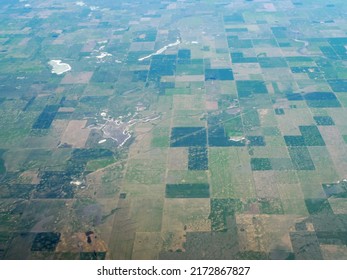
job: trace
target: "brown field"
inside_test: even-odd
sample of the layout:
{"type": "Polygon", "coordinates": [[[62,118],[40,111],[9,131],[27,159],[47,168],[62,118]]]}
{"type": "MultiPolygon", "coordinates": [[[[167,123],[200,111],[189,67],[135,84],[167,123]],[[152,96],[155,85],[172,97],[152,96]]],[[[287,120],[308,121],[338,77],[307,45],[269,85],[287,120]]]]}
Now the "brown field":
{"type": "Polygon", "coordinates": [[[342,179],[347,177],[347,160],[345,156],[346,152],[345,144],[337,128],[333,126],[320,126],[319,129],[324,140],[331,159],[334,164],[335,169],[341,178],[342,179]]]}
{"type": "Polygon", "coordinates": [[[336,170],[341,179],[347,178],[347,167],[346,150],[342,147],[344,146],[339,146],[327,145],[326,147],[328,150],[331,158],[334,163],[335,170],[336,170]]]}
{"type": "Polygon", "coordinates": [[[204,75],[184,75],[180,76],[176,76],[175,81],[178,82],[201,82],[205,80],[205,79],[204,75]]]}
{"type": "Polygon", "coordinates": [[[258,172],[260,171],[257,171],[253,172],[253,175],[257,197],[264,198],[279,198],[279,195],[275,177],[273,171],[266,171],[258,172]]]}
{"type": "Polygon", "coordinates": [[[88,120],[71,120],[68,125],[65,131],[60,140],[62,144],[65,143],[71,145],[75,148],[82,148],[84,147],[89,135],[90,131],[89,129],[85,128],[87,121],[88,120]]]}
{"type": "Polygon", "coordinates": [[[105,252],[107,251],[107,247],[104,241],[100,238],[98,238],[97,234],[90,234],[91,242],[92,243],[88,243],[86,233],[82,232],[78,232],[80,233],[62,233],[60,241],[56,249],[56,252],[71,252],[75,253],[82,252],[105,252]]]}
{"type": "Polygon", "coordinates": [[[151,130],[152,132],[153,127],[145,124],[140,124],[135,127],[135,133],[136,137],[134,142],[131,146],[129,152],[129,158],[136,158],[142,154],[143,153],[147,153],[151,148],[152,135],[151,130]]]}
{"type": "Polygon", "coordinates": [[[75,110],[75,108],[71,107],[60,107],[58,111],[59,112],[68,112],[66,113],[70,112],[74,112],[75,110]]]}
{"type": "Polygon", "coordinates": [[[93,39],[92,41],[88,41],[83,47],[81,50],[81,52],[89,52],[93,51],[94,47],[95,47],[96,43],[93,39]]]}
{"type": "Polygon", "coordinates": [[[53,40],[52,45],[61,45],[61,48],[64,48],[64,44],[65,40],[64,41],[63,37],[53,40]]]}
{"type": "Polygon", "coordinates": [[[64,132],[67,126],[69,121],[67,120],[61,120],[55,119],[52,124],[48,135],[41,137],[43,136],[29,136],[26,141],[25,146],[26,147],[32,147],[33,145],[37,145],[37,147],[44,148],[56,148],[60,143],[60,139],[64,132]]]}
{"type": "Polygon", "coordinates": [[[277,115],[276,118],[278,123],[278,127],[282,133],[282,135],[301,135],[301,133],[297,125],[294,124],[286,115],[282,116],[283,115],[277,115]]]}
{"type": "MultiPolygon", "coordinates": [[[[275,115],[272,109],[259,109],[256,111],[258,111],[260,122],[262,126],[276,126],[277,124],[276,120],[275,115]]],[[[282,106],[281,108],[283,108],[282,106]]]]}
{"type": "Polygon", "coordinates": [[[163,184],[153,185],[152,183],[151,185],[134,183],[126,183],[122,185],[122,192],[126,193],[129,197],[138,199],[146,197],[147,198],[155,197],[156,198],[164,198],[165,192],[165,185],[163,184]]]}
{"type": "Polygon", "coordinates": [[[155,46],[155,42],[133,42],[130,47],[130,51],[153,51],[155,46]]]}
{"type": "Polygon", "coordinates": [[[168,168],[170,170],[187,170],[188,168],[188,152],[187,148],[183,147],[178,147],[170,149],[169,155],[168,168]]]}
{"type": "Polygon", "coordinates": [[[282,216],[284,215],[254,215],[242,214],[236,215],[236,219],[239,231],[238,231],[240,251],[253,251],[260,252],[258,251],[269,252],[275,249],[279,250],[292,251],[292,247],[290,237],[289,235],[290,231],[294,230],[294,225],[301,220],[300,216],[290,215],[282,216]]]}
{"type": "MultiPolygon", "coordinates": [[[[281,81],[291,79],[291,76],[292,74],[289,69],[277,68],[272,68],[270,69],[262,70],[262,74],[265,80],[268,81],[281,81]]],[[[274,92],[272,89],[272,93],[274,92]]],[[[270,84],[271,86],[273,85],[271,84],[270,84]]]]}
{"type": "Polygon", "coordinates": [[[185,251],[184,244],[186,241],[186,232],[183,230],[179,231],[163,232],[162,231],[163,246],[162,251],[177,251],[179,250],[184,252],[185,251]]]}
{"type": "Polygon", "coordinates": [[[255,147],[253,150],[253,154],[252,156],[256,158],[288,158],[289,156],[288,151],[286,146],[271,146],[268,145],[260,147],[255,147]]]}
{"type": "Polygon", "coordinates": [[[343,138],[341,136],[338,128],[334,126],[318,126],[319,130],[326,144],[329,145],[335,146],[342,147],[345,145],[343,138]]]}
{"type": "Polygon", "coordinates": [[[173,100],[173,102],[175,110],[200,110],[205,108],[205,103],[201,95],[174,95],[173,100]]]}
{"type": "Polygon", "coordinates": [[[347,200],[343,198],[329,198],[329,202],[334,213],[337,214],[343,214],[343,215],[347,214],[347,200]]]}
{"type": "Polygon", "coordinates": [[[18,45],[19,46],[26,46],[29,41],[31,38],[27,37],[28,38],[24,38],[18,45]]]}
{"type": "Polygon", "coordinates": [[[262,69],[260,67],[258,63],[249,63],[245,64],[239,63],[241,64],[234,64],[233,67],[233,71],[235,78],[235,79],[244,80],[249,79],[250,75],[255,74],[260,74],[262,73],[262,69]]]}
{"type": "Polygon", "coordinates": [[[160,251],[161,251],[163,240],[160,232],[136,232],[136,236],[135,238],[133,251],[132,255],[132,259],[137,260],[153,260],[158,259],[160,251]]]}
{"type": "Polygon", "coordinates": [[[195,198],[193,199],[166,199],[164,205],[163,217],[162,224],[162,231],[170,232],[174,231],[181,230],[189,232],[200,232],[210,231],[211,227],[211,222],[208,218],[210,211],[210,199],[199,199],[195,198]]]}
{"type": "Polygon", "coordinates": [[[90,80],[93,74],[93,72],[82,72],[74,73],[68,72],[64,77],[61,82],[61,84],[82,84],[89,83],[90,80]]]}
{"type": "Polygon", "coordinates": [[[105,173],[105,170],[98,170],[96,171],[91,173],[86,176],[86,183],[88,187],[83,189],[78,189],[77,193],[76,191],[76,196],[79,197],[92,197],[94,192],[97,190],[97,195],[99,195],[99,190],[101,189],[102,185],[102,177],[105,173]]]}
{"type": "Polygon", "coordinates": [[[37,171],[26,171],[22,173],[21,173],[19,177],[19,179],[22,183],[27,184],[39,184],[40,180],[39,176],[37,171]]]}
{"type": "Polygon", "coordinates": [[[261,48],[263,47],[257,47],[253,49],[255,50],[257,54],[264,53],[262,54],[266,54],[266,57],[277,57],[282,56],[282,50],[281,48],[271,47],[261,48]]]}
{"type": "Polygon", "coordinates": [[[327,109],[325,110],[329,113],[327,114],[332,117],[334,121],[337,126],[344,126],[346,125],[347,111],[345,108],[335,108],[331,109],[327,109]]]}
{"type": "Polygon", "coordinates": [[[223,57],[221,58],[211,58],[210,63],[211,61],[211,67],[214,68],[230,68],[231,66],[230,59],[227,57],[223,58],[223,57]]]}
{"type": "Polygon", "coordinates": [[[290,103],[287,99],[283,98],[278,98],[280,99],[277,99],[275,104],[274,107],[275,108],[281,108],[288,109],[290,107],[290,103]]]}
{"type": "Polygon", "coordinates": [[[60,86],[62,87],[57,87],[55,91],[55,92],[59,94],[64,92],[65,88],[66,87],[60,86]]]}
{"type": "Polygon", "coordinates": [[[329,260],[346,260],[347,258],[347,247],[345,246],[334,245],[326,244],[321,244],[320,247],[321,250],[323,255],[323,258],[329,260]]]}
{"type": "Polygon", "coordinates": [[[310,111],[309,110],[305,108],[301,109],[297,108],[294,112],[294,110],[288,110],[285,115],[287,119],[289,119],[295,126],[310,125],[314,125],[315,123],[312,116],[310,111]]]}
{"type": "Polygon", "coordinates": [[[153,195],[152,197],[143,197],[131,198],[131,206],[129,210],[130,215],[136,227],[136,231],[143,232],[156,232],[161,230],[161,226],[162,220],[164,199],[163,199],[162,195],[156,196],[153,195]]]}
{"type": "Polygon", "coordinates": [[[291,215],[292,214],[301,215],[305,216],[308,215],[307,209],[304,200],[304,196],[302,192],[300,184],[278,184],[278,190],[280,197],[284,213],[287,214],[291,215]]]}
{"type": "Polygon", "coordinates": [[[218,110],[218,102],[216,101],[207,101],[205,102],[206,106],[206,109],[209,110],[218,110]]]}
{"type": "Polygon", "coordinates": [[[120,200],[118,204],[119,210],[115,212],[114,222],[111,234],[111,237],[109,241],[109,254],[110,252],[109,259],[118,259],[122,260],[131,259],[132,255],[133,247],[136,231],[136,225],[133,220],[129,216],[129,201],[124,200],[120,200]]]}

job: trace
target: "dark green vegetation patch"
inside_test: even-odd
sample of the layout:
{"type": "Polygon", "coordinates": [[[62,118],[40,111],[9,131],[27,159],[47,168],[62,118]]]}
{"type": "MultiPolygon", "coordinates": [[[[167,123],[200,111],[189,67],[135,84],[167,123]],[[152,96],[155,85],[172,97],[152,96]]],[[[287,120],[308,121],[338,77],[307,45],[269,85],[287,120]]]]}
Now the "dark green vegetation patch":
{"type": "Polygon", "coordinates": [[[183,60],[189,59],[188,60],[191,58],[191,53],[190,49],[180,49],[178,52],[178,59],[183,60]]]}
{"type": "Polygon", "coordinates": [[[0,159],[0,175],[7,173],[6,172],[5,162],[1,157],[0,159]]]}
{"type": "Polygon", "coordinates": [[[347,231],[340,232],[332,231],[316,231],[316,234],[318,239],[321,244],[325,244],[341,246],[346,246],[347,244],[347,231]]]}
{"type": "Polygon", "coordinates": [[[212,80],[232,80],[234,79],[232,70],[230,69],[206,69],[205,72],[205,81],[212,80]]]}
{"type": "Polygon", "coordinates": [[[180,147],[201,146],[206,146],[207,141],[206,134],[206,129],[203,127],[173,127],[171,133],[171,142],[170,140],[171,147],[180,147]]]}
{"type": "Polygon", "coordinates": [[[304,138],[301,136],[284,136],[284,139],[287,146],[306,146],[305,143],[304,138]]]}
{"type": "Polygon", "coordinates": [[[275,114],[278,115],[284,115],[285,113],[284,109],[282,108],[276,108],[275,110],[275,114]]]}
{"type": "Polygon", "coordinates": [[[228,23],[243,23],[244,21],[243,15],[240,13],[236,13],[229,15],[225,15],[224,17],[224,21],[228,23]]]}
{"type": "Polygon", "coordinates": [[[332,197],[341,198],[347,198],[347,183],[346,181],[342,181],[338,183],[325,184],[321,185],[323,186],[323,189],[327,197],[328,198],[332,197]]]}
{"type": "Polygon", "coordinates": [[[228,217],[232,217],[237,213],[238,213],[242,212],[243,206],[242,202],[238,199],[211,199],[210,203],[211,207],[211,212],[209,218],[211,221],[211,227],[212,231],[227,231],[227,221],[228,217]]]}
{"type": "Polygon", "coordinates": [[[238,146],[245,146],[245,141],[238,141],[230,139],[234,134],[238,135],[243,133],[243,126],[241,117],[239,116],[230,117],[230,115],[222,113],[222,114],[210,116],[207,121],[208,125],[208,142],[209,146],[219,147],[238,146]]]}
{"type": "Polygon", "coordinates": [[[302,95],[299,93],[287,93],[286,96],[288,100],[293,101],[305,100],[308,106],[314,108],[328,108],[341,107],[341,105],[334,93],[330,92],[313,92],[302,95]]]}
{"type": "MultiPolygon", "coordinates": [[[[36,96],[34,96],[30,98],[27,103],[23,109],[23,111],[27,111],[28,108],[32,105],[35,100],[36,96]]],[[[0,99],[0,103],[1,105],[1,101],[0,99]]]]}
{"type": "Polygon", "coordinates": [[[200,183],[202,184],[167,184],[166,186],[166,190],[165,194],[166,198],[209,198],[210,196],[209,184],[204,184],[200,183]]]}
{"type": "Polygon", "coordinates": [[[278,26],[279,27],[271,27],[272,32],[277,39],[279,39],[286,38],[287,36],[287,29],[286,27],[282,27],[278,26]]]}
{"type": "Polygon", "coordinates": [[[57,113],[60,106],[58,105],[47,105],[44,109],[42,113],[40,114],[38,118],[35,122],[32,127],[34,129],[48,129],[51,125],[57,113]]]}
{"type": "Polygon", "coordinates": [[[257,171],[272,170],[272,167],[271,162],[269,158],[251,158],[251,167],[253,171],[257,171]]]}
{"type": "Polygon", "coordinates": [[[317,125],[320,126],[328,126],[335,125],[334,121],[333,120],[330,116],[314,116],[314,120],[315,120],[317,125]]]}
{"type": "Polygon", "coordinates": [[[297,93],[287,93],[286,96],[289,101],[295,101],[304,100],[304,98],[301,94],[297,93]]]}
{"type": "Polygon", "coordinates": [[[231,53],[232,61],[234,64],[239,63],[258,63],[258,61],[257,57],[244,57],[244,54],[241,52],[233,52],[231,53]]]}
{"type": "Polygon", "coordinates": [[[325,143],[317,127],[318,126],[299,126],[299,128],[305,143],[308,146],[325,146],[325,143]]]}
{"type": "Polygon", "coordinates": [[[9,182],[15,178],[12,178],[19,175],[17,174],[9,174],[7,173],[5,177],[6,178],[2,178],[2,182],[0,184],[0,198],[3,199],[8,199],[12,198],[19,199],[30,199],[32,193],[35,189],[37,185],[31,184],[14,184],[9,182]]]}
{"type": "Polygon", "coordinates": [[[6,173],[6,169],[5,162],[2,157],[5,152],[5,151],[6,150],[0,149],[0,175],[1,175],[6,173]]]}
{"type": "Polygon", "coordinates": [[[325,146],[325,143],[317,127],[318,126],[299,126],[300,131],[302,135],[303,136],[284,136],[284,138],[286,145],[290,147],[301,146],[325,146]]]}
{"type": "Polygon", "coordinates": [[[149,80],[156,82],[158,82],[160,77],[163,76],[170,76],[174,75],[176,68],[176,55],[157,55],[152,57],[152,58],[149,75],[149,80]]]}
{"type": "Polygon", "coordinates": [[[304,99],[305,99],[308,106],[311,107],[316,108],[320,108],[341,107],[340,103],[337,99],[334,93],[330,92],[311,92],[313,93],[308,93],[304,95],[304,99]]]}
{"type": "Polygon", "coordinates": [[[218,147],[245,146],[245,142],[232,140],[227,136],[224,126],[220,125],[215,125],[217,126],[211,126],[208,131],[208,138],[209,146],[214,147],[218,147]]]}
{"type": "Polygon", "coordinates": [[[290,68],[292,73],[311,73],[320,72],[319,68],[317,67],[306,67],[300,66],[302,67],[292,67],[290,68]]]}
{"type": "Polygon", "coordinates": [[[297,232],[292,232],[290,233],[290,237],[293,249],[295,255],[295,259],[302,260],[319,260],[323,258],[319,243],[315,232],[301,231],[297,232]]]}
{"type": "Polygon", "coordinates": [[[333,212],[333,211],[328,200],[326,199],[322,199],[319,198],[315,199],[305,199],[305,203],[308,211],[310,215],[323,214],[332,214],[333,212]]]}
{"type": "Polygon", "coordinates": [[[336,79],[334,80],[328,80],[329,85],[330,85],[334,92],[347,92],[347,79],[336,79]]]}
{"type": "Polygon", "coordinates": [[[330,59],[334,60],[339,58],[335,51],[332,47],[328,46],[322,46],[318,48],[321,50],[321,51],[325,56],[326,57],[330,59]]]}
{"type": "Polygon", "coordinates": [[[188,154],[188,169],[191,170],[207,170],[208,168],[208,152],[206,147],[189,147],[188,154]]]}
{"type": "Polygon", "coordinates": [[[315,167],[309,152],[308,148],[304,146],[299,146],[295,147],[292,146],[288,147],[289,154],[293,164],[295,170],[315,170],[315,167]]]}
{"type": "Polygon", "coordinates": [[[80,255],[80,260],[105,260],[106,256],[106,252],[97,252],[93,251],[95,252],[81,252],[80,255]]]}
{"type": "Polygon", "coordinates": [[[66,172],[52,171],[46,171],[41,174],[41,181],[37,186],[34,195],[35,199],[66,199],[74,197],[74,188],[71,182],[73,179],[72,174],[66,172]]]}
{"type": "Polygon", "coordinates": [[[247,139],[249,141],[248,144],[250,146],[265,146],[265,141],[263,136],[248,136],[247,139]]]}
{"type": "MultiPolygon", "coordinates": [[[[164,95],[166,91],[166,89],[170,89],[175,88],[175,83],[173,82],[161,82],[159,85],[160,95],[164,95]]],[[[146,78],[147,80],[147,77],[146,78]]]]}
{"type": "Polygon", "coordinates": [[[60,233],[52,232],[41,232],[36,235],[31,248],[31,251],[54,251],[60,240],[60,233]]]}

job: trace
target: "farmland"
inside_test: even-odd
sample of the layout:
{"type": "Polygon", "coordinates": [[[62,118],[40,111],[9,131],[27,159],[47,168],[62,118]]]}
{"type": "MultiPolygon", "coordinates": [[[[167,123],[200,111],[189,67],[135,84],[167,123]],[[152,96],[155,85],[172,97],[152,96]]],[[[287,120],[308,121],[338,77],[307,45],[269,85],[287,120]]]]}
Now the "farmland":
{"type": "Polygon", "coordinates": [[[70,0],[1,1],[0,9],[0,259],[310,259],[347,259],[347,69],[346,3],[342,0],[322,1],[222,1],[124,1],[86,0],[78,2],[70,0]]]}

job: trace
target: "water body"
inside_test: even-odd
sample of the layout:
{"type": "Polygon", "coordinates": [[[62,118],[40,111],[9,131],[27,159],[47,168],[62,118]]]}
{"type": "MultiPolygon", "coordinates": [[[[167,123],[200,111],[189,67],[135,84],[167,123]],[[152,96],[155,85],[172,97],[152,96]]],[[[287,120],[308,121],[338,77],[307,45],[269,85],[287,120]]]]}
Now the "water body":
{"type": "Polygon", "coordinates": [[[304,43],[304,46],[303,46],[299,48],[298,47],[298,52],[301,54],[305,55],[309,52],[308,51],[307,47],[309,46],[309,42],[304,40],[294,39],[292,39],[296,42],[304,43]]]}
{"type": "Polygon", "coordinates": [[[144,57],[138,59],[138,61],[142,61],[147,59],[155,55],[158,55],[166,51],[168,48],[179,45],[181,42],[181,40],[180,39],[176,39],[178,40],[174,43],[169,44],[165,46],[157,51],[156,52],[144,57]]]}
{"type": "Polygon", "coordinates": [[[64,63],[60,60],[51,60],[47,63],[52,67],[51,73],[55,74],[60,75],[71,70],[72,69],[70,65],[66,63],[64,63]]]}

